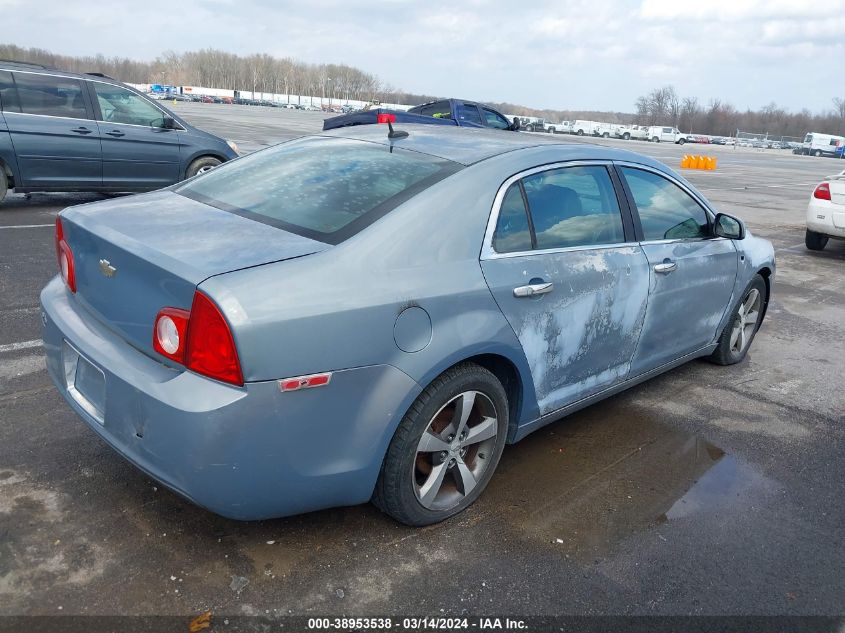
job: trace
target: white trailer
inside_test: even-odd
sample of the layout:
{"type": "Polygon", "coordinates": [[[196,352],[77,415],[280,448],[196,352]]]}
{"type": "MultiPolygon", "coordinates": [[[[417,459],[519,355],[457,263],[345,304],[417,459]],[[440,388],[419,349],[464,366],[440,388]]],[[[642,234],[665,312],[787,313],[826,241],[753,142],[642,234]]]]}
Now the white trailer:
{"type": "Polygon", "coordinates": [[[802,154],[806,155],[835,157],[838,156],[837,150],[845,144],[845,137],[818,133],[808,133],[805,137],[802,147],[802,154]]]}

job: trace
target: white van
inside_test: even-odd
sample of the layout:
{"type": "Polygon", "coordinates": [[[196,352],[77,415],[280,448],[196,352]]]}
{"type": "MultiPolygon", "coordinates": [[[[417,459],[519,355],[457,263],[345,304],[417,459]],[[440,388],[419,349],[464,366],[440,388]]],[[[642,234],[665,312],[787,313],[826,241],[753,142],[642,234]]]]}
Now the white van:
{"type": "Polygon", "coordinates": [[[585,120],[577,120],[573,122],[572,129],[572,133],[581,136],[585,135],[589,136],[593,136],[600,122],[585,120]]]}
{"type": "Polygon", "coordinates": [[[686,138],[677,128],[665,126],[650,126],[648,129],[648,139],[652,142],[670,142],[682,145],[686,142],[686,138]]]}
{"type": "Polygon", "coordinates": [[[802,152],[804,155],[837,157],[839,148],[845,145],[845,137],[818,133],[808,133],[805,137],[802,147],[802,152]]]}

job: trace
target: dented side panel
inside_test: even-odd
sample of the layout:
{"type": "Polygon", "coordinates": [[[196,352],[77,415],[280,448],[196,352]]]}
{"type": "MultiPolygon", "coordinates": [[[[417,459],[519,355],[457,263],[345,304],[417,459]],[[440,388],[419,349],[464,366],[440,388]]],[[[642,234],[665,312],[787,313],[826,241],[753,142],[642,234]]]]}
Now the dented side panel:
{"type": "Polygon", "coordinates": [[[737,274],[737,251],[733,241],[725,239],[702,239],[662,243],[643,243],[642,247],[650,266],[650,281],[649,304],[638,349],[631,365],[631,375],[635,376],[707,346],[717,337],[723,316],[730,305],[737,274]],[[666,262],[675,263],[675,271],[663,274],[656,272],[654,267],[666,262]]]}
{"type": "Polygon", "coordinates": [[[625,379],[639,338],[648,299],[648,261],[638,245],[624,245],[616,247],[585,250],[576,249],[488,259],[482,262],[483,272],[494,297],[517,335],[529,364],[541,415],[550,412],[625,379]],[[513,289],[539,280],[555,284],[552,292],[532,298],[514,296],[513,289]]]}

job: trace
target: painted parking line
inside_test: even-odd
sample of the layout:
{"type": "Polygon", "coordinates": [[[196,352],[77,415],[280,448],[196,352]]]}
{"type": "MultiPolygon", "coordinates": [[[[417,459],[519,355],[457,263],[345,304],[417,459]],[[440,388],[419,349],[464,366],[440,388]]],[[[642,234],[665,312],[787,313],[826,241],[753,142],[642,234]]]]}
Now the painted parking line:
{"type": "Polygon", "coordinates": [[[9,352],[39,347],[42,345],[42,341],[39,339],[33,340],[0,345],[0,353],[9,352]]]}
{"type": "Polygon", "coordinates": [[[817,184],[818,180],[807,182],[781,184],[775,183],[763,185],[742,186],[732,187],[698,187],[702,191],[734,191],[763,189],[803,187],[817,184]]]}
{"type": "Polygon", "coordinates": [[[7,229],[25,229],[34,228],[55,227],[55,223],[48,224],[42,224],[22,225],[0,226],[0,230],[7,229]]]}

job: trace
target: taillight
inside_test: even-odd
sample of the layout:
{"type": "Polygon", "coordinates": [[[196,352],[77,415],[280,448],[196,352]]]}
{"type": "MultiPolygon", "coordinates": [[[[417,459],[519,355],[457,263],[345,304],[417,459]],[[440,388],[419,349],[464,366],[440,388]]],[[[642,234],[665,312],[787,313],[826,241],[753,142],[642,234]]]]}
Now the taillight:
{"type": "Polygon", "coordinates": [[[193,371],[224,382],[243,386],[243,378],[237,352],[229,325],[217,306],[204,294],[198,291],[194,294],[187,334],[187,344],[184,365],[193,371]]]}
{"type": "Polygon", "coordinates": [[[154,326],[153,344],[155,351],[177,362],[183,363],[187,341],[187,328],[190,316],[188,311],[175,308],[164,308],[157,315],[154,326]]]}
{"type": "Polygon", "coordinates": [[[58,267],[62,278],[70,290],[74,293],[76,292],[76,286],[74,262],[72,252],[64,237],[63,225],[60,217],[56,217],[55,243],[58,267]]]}
{"type": "Polygon", "coordinates": [[[396,115],[391,113],[378,113],[377,116],[377,124],[396,123],[396,115]]]}
{"type": "Polygon", "coordinates": [[[195,291],[191,311],[174,308],[164,308],[157,315],[153,330],[153,346],[155,351],[197,373],[228,383],[242,386],[244,382],[237,352],[232,334],[227,321],[217,306],[203,293],[195,291]]]}
{"type": "Polygon", "coordinates": [[[818,185],[813,193],[813,197],[817,199],[831,201],[831,196],[829,183],[825,182],[818,185]]]}

